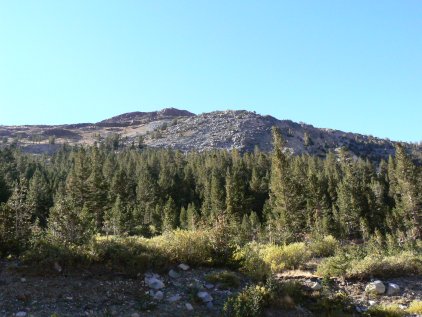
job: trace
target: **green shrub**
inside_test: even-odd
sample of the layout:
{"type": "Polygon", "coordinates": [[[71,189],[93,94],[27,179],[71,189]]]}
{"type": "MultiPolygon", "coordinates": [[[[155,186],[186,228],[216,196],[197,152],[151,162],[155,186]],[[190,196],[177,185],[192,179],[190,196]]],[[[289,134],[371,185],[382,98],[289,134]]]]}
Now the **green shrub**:
{"type": "Polygon", "coordinates": [[[265,309],[273,307],[279,311],[281,309],[291,309],[296,307],[296,303],[302,303],[304,294],[303,291],[303,287],[298,281],[289,281],[279,282],[271,277],[266,280],[265,285],[250,285],[237,295],[228,299],[224,306],[224,316],[231,317],[254,317],[263,316],[265,309]]]}
{"type": "Polygon", "coordinates": [[[69,244],[65,245],[45,238],[41,238],[36,241],[33,241],[32,247],[25,252],[22,257],[23,262],[30,263],[33,270],[42,271],[53,271],[55,262],[67,268],[75,268],[89,266],[93,260],[86,246],[80,246],[69,244]]]}
{"type": "Polygon", "coordinates": [[[338,248],[339,248],[339,242],[333,236],[329,235],[324,237],[325,238],[313,240],[309,245],[308,248],[312,255],[312,256],[317,257],[326,257],[333,256],[338,248]]]}
{"type": "Polygon", "coordinates": [[[259,317],[263,315],[263,311],[265,307],[269,304],[270,296],[270,290],[263,286],[253,285],[243,290],[242,292],[235,296],[228,299],[225,304],[223,310],[223,315],[226,317],[259,317]]]}
{"type": "Polygon", "coordinates": [[[337,277],[345,275],[350,266],[351,258],[345,253],[341,253],[335,256],[324,259],[317,267],[317,274],[324,277],[337,277]]]}
{"type": "Polygon", "coordinates": [[[111,237],[97,236],[91,245],[91,251],[96,263],[104,265],[110,269],[123,271],[124,273],[131,274],[135,274],[146,271],[150,267],[155,266],[159,267],[166,260],[159,258],[160,254],[155,253],[148,249],[147,244],[147,239],[131,237],[111,237]]]}
{"type": "Polygon", "coordinates": [[[204,279],[208,282],[219,285],[219,288],[224,289],[234,288],[238,288],[240,285],[240,280],[238,276],[235,273],[226,271],[221,271],[223,272],[218,272],[207,274],[204,279]]]}

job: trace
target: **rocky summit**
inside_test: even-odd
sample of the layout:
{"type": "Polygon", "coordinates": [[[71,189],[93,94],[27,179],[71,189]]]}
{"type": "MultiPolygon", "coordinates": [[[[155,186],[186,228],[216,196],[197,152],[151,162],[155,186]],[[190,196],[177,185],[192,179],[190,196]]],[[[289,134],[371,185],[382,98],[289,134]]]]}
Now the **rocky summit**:
{"type": "MultiPolygon", "coordinates": [[[[235,111],[217,111],[196,115],[188,111],[171,108],[167,108],[160,111],[148,112],[132,112],[123,114],[95,123],[84,123],[52,126],[48,125],[0,126],[1,145],[14,144],[31,153],[51,153],[58,149],[62,144],[80,145],[106,141],[111,138],[117,139],[119,146],[129,146],[141,142],[143,146],[156,147],[169,147],[185,151],[202,151],[214,149],[238,150],[242,152],[253,151],[256,146],[265,151],[270,151],[272,147],[271,140],[271,130],[274,125],[280,129],[288,147],[294,155],[306,153],[323,157],[330,151],[335,152],[344,147],[348,148],[352,155],[373,160],[387,159],[389,155],[394,154],[394,142],[387,139],[329,129],[317,128],[307,124],[278,119],[243,110],[235,111]]],[[[413,144],[406,145],[417,157],[421,156],[422,146],[413,144]]]]}

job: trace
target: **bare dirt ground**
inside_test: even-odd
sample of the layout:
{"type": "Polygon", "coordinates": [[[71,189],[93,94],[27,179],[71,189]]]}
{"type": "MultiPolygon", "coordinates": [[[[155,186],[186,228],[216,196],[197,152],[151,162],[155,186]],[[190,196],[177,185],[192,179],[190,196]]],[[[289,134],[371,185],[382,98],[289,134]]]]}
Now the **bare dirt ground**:
{"type": "Polygon", "coordinates": [[[217,269],[203,268],[194,269],[184,272],[179,272],[180,276],[176,278],[171,278],[166,274],[159,275],[165,286],[161,290],[165,296],[160,300],[154,300],[149,294],[150,290],[144,281],[144,273],[136,277],[129,277],[110,274],[102,275],[85,272],[66,274],[62,273],[48,276],[30,275],[15,263],[3,261],[0,265],[0,316],[102,316],[129,316],[134,317],[141,316],[220,316],[225,300],[236,290],[224,290],[218,289],[218,285],[206,285],[210,288],[205,289],[213,298],[212,305],[207,305],[199,300],[196,295],[198,284],[200,288],[207,284],[203,278],[208,273],[218,271],[217,269]]]}

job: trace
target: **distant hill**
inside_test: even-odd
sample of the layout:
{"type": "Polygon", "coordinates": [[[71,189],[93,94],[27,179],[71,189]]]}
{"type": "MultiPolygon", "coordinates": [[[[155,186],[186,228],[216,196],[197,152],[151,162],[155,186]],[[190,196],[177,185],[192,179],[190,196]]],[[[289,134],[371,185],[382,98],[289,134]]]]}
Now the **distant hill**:
{"type": "MultiPolygon", "coordinates": [[[[296,154],[306,153],[322,157],[331,151],[336,151],[342,147],[347,147],[355,156],[376,160],[385,159],[394,154],[394,142],[387,139],[329,129],[316,128],[308,124],[298,123],[288,120],[280,120],[270,116],[265,116],[252,112],[242,110],[236,111],[217,111],[196,115],[188,111],[171,108],[150,112],[134,112],[122,114],[96,123],[85,123],[50,126],[46,125],[0,126],[0,144],[9,144],[13,142],[19,146],[25,151],[33,153],[52,153],[64,142],[72,145],[81,144],[91,144],[102,141],[112,135],[120,135],[122,144],[127,146],[137,142],[142,135],[144,145],[152,147],[170,147],[184,151],[201,151],[213,149],[237,149],[243,152],[252,151],[257,146],[264,151],[270,151],[272,147],[271,142],[271,128],[275,126],[279,127],[291,151],[296,154]]],[[[408,148],[419,157],[422,152],[422,146],[414,144],[407,144],[408,148]]]]}

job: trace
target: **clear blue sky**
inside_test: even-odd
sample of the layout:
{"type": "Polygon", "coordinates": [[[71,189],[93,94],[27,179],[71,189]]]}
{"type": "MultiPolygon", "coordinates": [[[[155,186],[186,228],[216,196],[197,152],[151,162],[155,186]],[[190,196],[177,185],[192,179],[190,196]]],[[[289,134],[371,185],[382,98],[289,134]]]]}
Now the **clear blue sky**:
{"type": "Polygon", "coordinates": [[[319,127],[329,127],[399,140],[422,141],[422,2],[418,0],[349,0],[233,1],[202,0],[98,1],[91,0],[53,1],[0,1],[0,124],[23,124],[93,122],[128,111],[148,111],[169,107],[183,108],[196,113],[227,109],[248,109],[280,118],[306,122],[319,127]]]}

